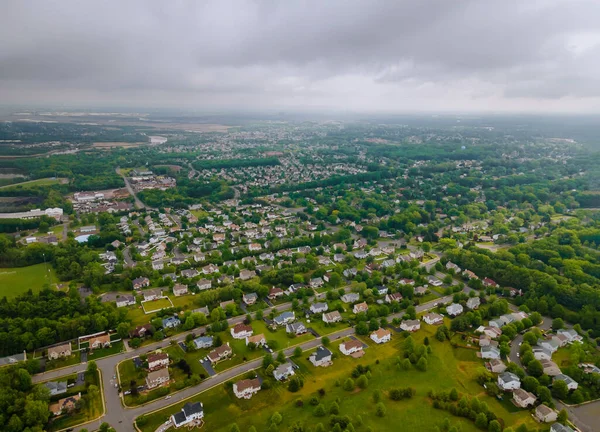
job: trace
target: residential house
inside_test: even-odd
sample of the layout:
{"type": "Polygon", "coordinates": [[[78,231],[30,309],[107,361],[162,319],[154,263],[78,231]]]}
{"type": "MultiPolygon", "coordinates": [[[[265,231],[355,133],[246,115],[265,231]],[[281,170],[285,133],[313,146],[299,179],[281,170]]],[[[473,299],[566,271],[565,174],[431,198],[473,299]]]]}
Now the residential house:
{"type": "Polygon", "coordinates": [[[270,300],[274,300],[285,295],[284,291],[280,288],[276,287],[272,287],[269,291],[268,297],[270,300]]]}
{"type": "Polygon", "coordinates": [[[363,350],[363,343],[359,340],[355,339],[351,339],[341,343],[339,346],[340,351],[345,355],[350,355],[358,352],[363,350]]]}
{"type": "Polygon", "coordinates": [[[468,299],[466,303],[467,308],[471,309],[472,310],[478,309],[480,305],[480,298],[478,297],[472,297],[468,299]]]}
{"type": "Polygon", "coordinates": [[[345,269],[343,272],[344,277],[351,279],[352,278],[356,277],[358,270],[355,268],[351,268],[349,269],[345,269]]]}
{"type": "Polygon", "coordinates": [[[323,286],[323,279],[320,277],[315,278],[311,279],[310,283],[310,287],[313,288],[317,288],[323,286]]]}
{"type": "Polygon", "coordinates": [[[245,338],[253,335],[253,330],[251,326],[250,325],[246,325],[242,323],[238,323],[240,324],[235,325],[230,331],[233,338],[236,339],[247,339],[245,338]]]}
{"type": "Polygon", "coordinates": [[[131,338],[144,338],[147,334],[151,332],[152,328],[151,324],[147,324],[139,326],[138,326],[132,331],[129,334],[131,338]]]}
{"type": "Polygon", "coordinates": [[[466,277],[469,279],[479,279],[477,275],[473,272],[469,270],[464,270],[462,273],[464,277],[466,277]]]}
{"type": "Polygon", "coordinates": [[[181,325],[181,322],[178,317],[174,316],[169,317],[165,318],[162,321],[162,327],[166,329],[175,328],[181,325]]]}
{"type": "Polygon", "coordinates": [[[358,303],[354,305],[353,309],[353,313],[355,314],[362,313],[366,313],[368,310],[368,306],[366,302],[361,302],[363,303],[358,303]]]}
{"type": "Polygon", "coordinates": [[[248,280],[256,276],[256,272],[254,270],[250,270],[244,269],[240,271],[239,278],[244,281],[247,280],[248,280]]]}
{"type": "Polygon", "coordinates": [[[211,351],[208,355],[208,360],[213,364],[219,363],[218,362],[228,358],[234,353],[228,343],[225,344],[220,346],[211,351]]]}
{"type": "Polygon", "coordinates": [[[398,292],[394,293],[392,293],[386,294],[385,298],[385,302],[388,303],[397,302],[401,302],[403,298],[402,294],[398,292]]]}
{"type": "Polygon", "coordinates": [[[273,371],[273,375],[275,379],[279,381],[283,381],[295,374],[294,368],[290,362],[285,362],[280,365],[273,371]]]}
{"type": "Polygon", "coordinates": [[[182,410],[175,414],[171,415],[170,419],[172,424],[177,428],[187,425],[195,421],[202,419],[204,415],[203,412],[203,406],[201,402],[197,402],[193,403],[188,402],[183,406],[182,410]]]}
{"type": "Polygon", "coordinates": [[[48,359],[53,360],[60,358],[71,356],[72,352],[70,343],[63,344],[48,348],[47,355],[48,359]]]}
{"type": "Polygon", "coordinates": [[[164,367],[168,367],[169,363],[169,357],[167,353],[161,353],[153,353],[148,355],[147,359],[148,365],[148,369],[151,371],[159,369],[164,367]]]}
{"type": "Polygon", "coordinates": [[[379,329],[371,333],[370,338],[375,342],[379,344],[385,343],[390,341],[391,339],[391,333],[388,329],[379,328],[379,329]]]}
{"type": "Polygon", "coordinates": [[[513,400],[514,404],[522,408],[526,408],[534,405],[537,399],[535,395],[520,388],[518,388],[513,391],[513,400]]]}
{"type": "Polygon", "coordinates": [[[440,315],[436,313],[431,312],[423,316],[423,319],[427,324],[431,325],[435,325],[442,324],[443,322],[443,317],[440,315]]]}
{"type": "Polygon", "coordinates": [[[95,336],[89,339],[88,338],[89,348],[92,349],[106,348],[111,345],[110,338],[111,337],[107,334],[100,334],[102,335],[95,336]]]}
{"type": "Polygon", "coordinates": [[[556,375],[553,379],[553,383],[557,381],[563,381],[566,383],[568,390],[572,391],[577,389],[578,387],[578,383],[572,378],[567,375],[561,373],[561,374],[556,375]]]}
{"type": "Polygon", "coordinates": [[[207,279],[200,279],[196,284],[199,290],[204,290],[213,288],[212,287],[212,281],[207,279]]]}
{"type": "Polygon", "coordinates": [[[583,338],[573,329],[561,329],[557,331],[557,335],[562,335],[567,338],[567,343],[579,342],[583,342],[583,338]]]}
{"type": "Polygon", "coordinates": [[[274,322],[275,324],[280,326],[285,325],[295,320],[295,315],[293,311],[286,311],[274,318],[274,322]]]}
{"type": "Polygon", "coordinates": [[[173,288],[173,294],[176,296],[181,296],[187,294],[188,294],[189,291],[187,286],[182,284],[175,284],[173,288]]]}
{"type": "Polygon", "coordinates": [[[253,343],[258,347],[262,347],[267,345],[267,342],[265,337],[263,333],[258,335],[250,336],[246,337],[246,345],[253,343]]]}
{"type": "Polygon", "coordinates": [[[510,372],[504,372],[498,376],[497,382],[500,389],[504,391],[512,391],[520,387],[521,384],[518,376],[510,372]]]}
{"type": "Polygon", "coordinates": [[[342,317],[340,313],[337,311],[333,311],[329,313],[324,313],[322,317],[323,322],[326,323],[330,324],[342,321],[342,317]]]}
{"type": "Polygon", "coordinates": [[[455,270],[453,271],[457,274],[461,273],[461,268],[457,265],[449,261],[448,261],[446,265],[446,269],[451,270],[455,270]]]}
{"type": "Polygon", "coordinates": [[[313,303],[310,307],[310,311],[313,313],[322,313],[327,311],[328,309],[328,304],[324,302],[319,302],[321,303],[313,303]]]}
{"type": "Polygon", "coordinates": [[[78,395],[69,396],[65,398],[59,400],[55,403],[51,404],[48,408],[52,413],[53,415],[57,416],[63,413],[67,413],[73,411],[76,407],[77,403],[81,398],[81,393],[76,394],[78,395]]]}
{"type": "Polygon", "coordinates": [[[132,281],[133,287],[136,291],[144,287],[146,287],[150,286],[150,281],[148,278],[144,277],[139,277],[141,278],[137,278],[132,281]]]}
{"type": "Polygon", "coordinates": [[[143,300],[146,301],[152,301],[158,299],[162,297],[162,289],[158,288],[156,289],[150,289],[142,291],[143,300]]]}
{"type": "Polygon", "coordinates": [[[499,286],[496,282],[491,279],[486,277],[486,278],[483,279],[483,285],[487,287],[497,288],[499,286]]]}
{"type": "Polygon", "coordinates": [[[551,432],[576,432],[571,427],[564,425],[563,425],[560,423],[555,423],[551,426],[550,431],[551,432]]]}
{"type": "Polygon", "coordinates": [[[506,371],[507,367],[500,359],[491,359],[490,361],[486,363],[486,368],[491,372],[500,374],[506,371]]]}
{"type": "Polygon", "coordinates": [[[499,349],[493,346],[489,345],[487,346],[482,346],[480,349],[481,358],[484,359],[500,359],[501,354],[499,349]]]}
{"type": "Polygon", "coordinates": [[[202,273],[206,275],[212,274],[218,272],[219,270],[218,266],[217,266],[213,264],[209,264],[209,265],[203,267],[202,269],[202,273]]]}
{"type": "Polygon", "coordinates": [[[434,276],[428,276],[427,279],[428,284],[434,286],[438,287],[442,285],[443,283],[440,279],[434,276]]]}
{"type": "Polygon", "coordinates": [[[549,360],[540,360],[541,363],[543,368],[544,374],[548,375],[549,376],[556,376],[561,374],[561,371],[557,365],[553,361],[549,360]]]}
{"type": "Polygon", "coordinates": [[[197,338],[193,340],[193,342],[196,348],[197,349],[201,349],[208,348],[213,346],[214,341],[212,336],[201,336],[197,338]]]}
{"type": "Polygon", "coordinates": [[[337,254],[337,252],[334,256],[334,261],[337,263],[343,262],[345,259],[345,255],[343,254],[337,254]]]}
{"type": "Polygon", "coordinates": [[[463,311],[463,306],[457,303],[452,303],[452,304],[446,307],[446,312],[451,316],[455,316],[460,315],[463,311]]]}
{"type": "Polygon", "coordinates": [[[249,399],[261,389],[261,381],[257,378],[252,379],[245,379],[237,382],[233,384],[233,391],[237,398],[242,399],[249,399]]]}
{"type": "Polygon", "coordinates": [[[429,291],[428,288],[423,286],[419,286],[414,288],[414,295],[418,296],[422,296],[426,295],[429,291]]]}
{"type": "Polygon", "coordinates": [[[258,299],[258,295],[257,294],[253,292],[253,293],[244,293],[242,299],[245,304],[249,306],[254,305],[258,299]]]}
{"type": "Polygon", "coordinates": [[[550,339],[539,339],[537,343],[537,345],[551,352],[552,354],[556,352],[560,346],[558,342],[554,340],[550,339]]]}
{"type": "Polygon", "coordinates": [[[413,279],[401,278],[398,282],[402,285],[414,285],[415,281],[413,279]]]}
{"type": "Polygon", "coordinates": [[[535,416],[540,422],[545,423],[553,422],[557,420],[557,413],[553,410],[544,404],[540,404],[535,410],[535,416]]]}
{"type": "Polygon", "coordinates": [[[199,275],[199,272],[195,269],[186,269],[181,271],[181,275],[182,277],[191,279],[199,275]]]}
{"type": "Polygon", "coordinates": [[[489,337],[489,338],[494,339],[498,338],[502,333],[501,329],[496,327],[485,326],[481,326],[476,329],[476,332],[482,333],[489,337]]]}
{"type": "Polygon", "coordinates": [[[303,334],[307,332],[307,329],[305,325],[301,322],[294,322],[286,325],[286,332],[290,334],[294,334],[298,335],[303,334]]]}
{"type": "Polygon", "coordinates": [[[169,369],[167,368],[161,368],[154,371],[149,372],[146,378],[146,384],[149,389],[155,388],[169,381],[170,380],[169,369]]]}
{"type": "Polygon", "coordinates": [[[67,390],[67,385],[68,385],[67,381],[50,381],[52,382],[47,382],[43,385],[50,391],[50,396],[54,396],[65,393],[67,390]]]}
{"type": "Polygon", "coordinates": [[[348,294],[344,294],[341,298],[342,302],[347,303],[352,303],[357,302],[360,298],[359,294],[357,293],[346,293],[348,294]]]}
{"type": "Polygon", "coordinates": [[[420,328],[420,321],[418,320],[405,320],[401,322],[400,327],[402,330],[412,332],[418,331],[420,328]]]}
{"type": "Polygon", "coordinates": [[[552,358],[552,352],[546,348],[539,346],[534,346],[532,349],[533,354],[536,360],[551,360],[552,358]]]}
{"type": "Polygon", "coordinates": [[[332,352],[323,346],[319,346],[316,351],[309,356],[309,360],[315,367],[322,366],[329,366],[332,362],[332,352]]]}
{"type": "Polygon", "coordinates": [[[126,295],[120,295],[116,300],[116,305],[118,308],[123,307],[134,305],[136,304],[136,300],[134,296],[125,294],[126,295]]]}

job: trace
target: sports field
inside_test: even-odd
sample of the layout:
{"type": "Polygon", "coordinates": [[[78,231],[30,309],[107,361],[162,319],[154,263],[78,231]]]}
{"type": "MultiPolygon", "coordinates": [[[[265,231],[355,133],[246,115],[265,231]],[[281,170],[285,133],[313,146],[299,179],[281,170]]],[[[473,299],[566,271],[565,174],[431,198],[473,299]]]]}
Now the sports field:
{"type": "Polygon", "coordinates": [[[28,291],[30,289],[35,292],[40,291],[46,282],[53,284],[58,281],[50,265],[47,265],[48,273],[46,279],[45,272],[45,266],[43,263],[31,266],[16,268],[0,268],[0,298],[5,296],[9,298],[13,298],[28,291]]]}

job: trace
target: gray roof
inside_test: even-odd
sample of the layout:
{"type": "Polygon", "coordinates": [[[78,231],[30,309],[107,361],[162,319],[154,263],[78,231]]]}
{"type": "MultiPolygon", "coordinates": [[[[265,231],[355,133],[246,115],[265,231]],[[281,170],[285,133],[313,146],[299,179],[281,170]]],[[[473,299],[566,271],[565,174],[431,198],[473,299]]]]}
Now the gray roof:
{"type": "Polygon", "coordinates": [[[510,372],[504,372],[499,376],[502,381],[506,383],[511,382],[517,381],[520,382],[518,376],[510,372]]]}
{"type": "Polygon", "coordinates": [[[289,319],[294,319],[295,317],[295,315],[291,312],[287,311],[274,318],[274,321],[279,324],[284,322],[289,319]]]}
{"type": "Polygon", "coordinates": [[[319,361],[332,355],[331,351],[326,348],[322,346],[319,346],[316,351],[313,355],[314,355],[316,361],[319,361]]]}

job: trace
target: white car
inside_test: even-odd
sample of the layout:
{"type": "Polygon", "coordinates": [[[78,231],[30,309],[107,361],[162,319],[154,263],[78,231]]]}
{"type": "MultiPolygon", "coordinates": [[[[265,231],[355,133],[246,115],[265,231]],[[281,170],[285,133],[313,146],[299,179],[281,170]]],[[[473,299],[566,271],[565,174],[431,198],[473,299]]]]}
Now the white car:
{"type": "Polygon", "coordinates": [[[167,395],[169,396],[166,396],[165,400],[167,400],[171,398],[171,395],[167,395]]]}

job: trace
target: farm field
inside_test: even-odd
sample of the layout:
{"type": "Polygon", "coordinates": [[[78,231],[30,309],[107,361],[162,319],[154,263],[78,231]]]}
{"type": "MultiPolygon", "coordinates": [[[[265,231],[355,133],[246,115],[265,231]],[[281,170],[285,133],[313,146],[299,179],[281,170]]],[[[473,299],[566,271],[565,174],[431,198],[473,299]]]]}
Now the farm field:
{"type": "Polygon", "coordinates": [[[5,296],[8,298],[13,298],[26,292],[30,289],[34,292],[40,291],[46,281],[51,285],[58,281],[55,275],[54,271],[50,265],[45,266],[43,263],[25,267],[13,268],[0,268],[0,298],[5,296]],[[46,276],[45,269],[48,268],[48,279],[46,276]]]}
{"type": "MultiPolygon", "coordinates": [[[[304,386],[298,393],[290,393],[284,384],[277,383],[270,390],[262,390],[249,401],[235,399],[228,384],[218,386],[194,396],[190,400],[203,402],[206,422],[211,431],[228,431],[234,420],[242,431],[252,426],[264,431],[269,425],[269,420],[276,411],[284,417],[279,430],[286,430],[297,422],[307,427],[315,428],[318,423],[328,424],[329,416],[319,417],[314,415],[315,408],[309,401],[314,397],[328,409],[335,400],[339,404],[339,415],[349,416],[356,430],[364,430],[368,427],[375,431],[400,430],[417,430],[430,431],[441,425],[445,418],[449,418],[452,425],[459,425],[462,432],[474,432],[478,430],[473,423],[465,419],[452,416],[448,412],[434,409],[427,395],[430,389],[450,391],[454,386],[459,393],[477,397],[488,404],[490,410],[503,420],[506,426],[514,427],[524,423],[531,428],[538,426],[526,410],[516,410],[505,403],[489,397],[474,379],[476,371],[484,366],[471,350],[453,348],[449,342],[438,342],[433,336],[436,328],[424,325],[419,333],[412,335],[416,343],[422,343],[424,337],[428,336],[432,348],[427,371],[423,372],[413,369],[406,371],[398,369],[395,358],[402,355],[403,337],[394,333],[391,343],[378,346],[365,337],[363,341],[369,345],[361,359],[343,356],[338,349],[339,341],[331,344],[330,348],[334,354],[333,366],[325,368],[315,368],[307,359],[310,352],[303,353],[302,358],[292,359],[299,367],[297,374],[303,378],[304,386]],[[340,384],[350,377],[352,370],[358,365],[369,366],[371,370],[368,387],[364,389],[356,388],[352,391],[346,391],[340,384]],[[417,394],[411,399],[400,401],[391,401],[386,393],[391,389],[413,387],[417,394]],[[387,411],[384,417],[377,416],[373,394],[375,390],[381,391],[381,399],[387,411]],[[299,398],[304,403],[298,407],[299,398]],[[273,406],[274,399],[278,401],[277,406],[273,406]]],[[[143,432],[154,431],[170,415],[180,410],[184,402],[179,403],[147,416],[140,427],[143,432]]]]}

